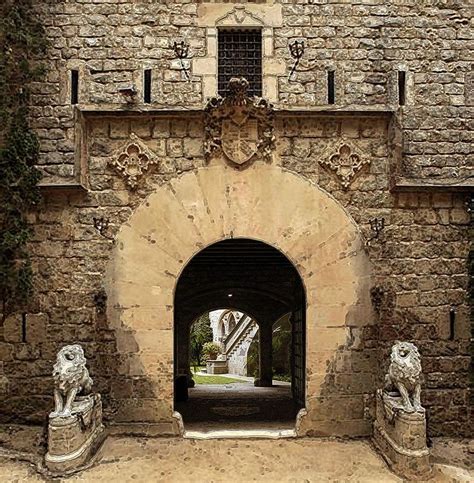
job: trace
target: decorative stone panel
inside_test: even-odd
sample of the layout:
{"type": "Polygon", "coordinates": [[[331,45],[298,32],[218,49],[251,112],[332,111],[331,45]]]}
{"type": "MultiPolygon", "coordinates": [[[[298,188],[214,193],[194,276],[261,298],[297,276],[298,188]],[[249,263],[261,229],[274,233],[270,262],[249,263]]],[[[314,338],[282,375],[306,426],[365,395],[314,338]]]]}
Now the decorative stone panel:
{"type": "Polygon", "coordinates": [[[154,153],[148,148],[144,142],[133,133],[131,133],[129,142],[121,149],[117,153],[113,158],[111,163],[123,176],[127,185],[132,189],[136,187],[140,179],[149,168],[149,166],[158,162],[154,153]]]}
{"type": "Polygon", "coordinates": [[[347,189],[354,178],[364,165],[370,164],[370,159],[364,157],[355,144],[343,139],[336,144],[331,144],[324,155],[320,162],[320,164],[331,170],[336,176],[344,188],[347,189]]]}

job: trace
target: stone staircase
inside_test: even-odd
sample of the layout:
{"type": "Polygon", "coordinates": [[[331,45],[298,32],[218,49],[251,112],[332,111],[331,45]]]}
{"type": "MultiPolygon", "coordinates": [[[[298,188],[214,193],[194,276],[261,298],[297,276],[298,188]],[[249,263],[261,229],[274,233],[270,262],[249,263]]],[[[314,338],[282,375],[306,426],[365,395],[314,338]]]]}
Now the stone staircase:
{"type": "Polygon", "coordinates": [[[258,325],[253,319],[248,316],[244,315],[232,331],[228,335],[224,341],[225,353],[228,364],[228,373],[247,376],[247,356],[248,350],[258,330],[258,325]]]}

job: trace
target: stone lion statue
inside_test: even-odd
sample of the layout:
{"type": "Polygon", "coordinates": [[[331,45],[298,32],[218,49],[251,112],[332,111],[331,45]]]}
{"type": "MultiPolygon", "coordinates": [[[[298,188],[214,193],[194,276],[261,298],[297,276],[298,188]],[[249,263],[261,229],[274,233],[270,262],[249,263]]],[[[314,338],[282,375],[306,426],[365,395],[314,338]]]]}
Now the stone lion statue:
{"type": "Polygon", "coordinates": [[[417,348],[414,344],[407,342],[401,342],[397,341],[392,348],[390,360],[391,360],[388,372],[385,378],[385,390],[388,391],[395,389],[399,392],[402,398],[403,409],[408,412],[423,411],[420,400],[421,390],[421,376],[422,371],[419,352],[417,348]]]}
{"type": "Polygon", "coordinates": [[[55,408],[49,417],[67,417],[71,416],[72,410],[72,406],[77,395],[82,392],[86,394],[90,392],[93,382],[86,367],[86,361],[82,347],[77,344],[64,346],[58,353],[56,362],[53,368],[53,375],[55,386],[54,392],[55,408]]]}

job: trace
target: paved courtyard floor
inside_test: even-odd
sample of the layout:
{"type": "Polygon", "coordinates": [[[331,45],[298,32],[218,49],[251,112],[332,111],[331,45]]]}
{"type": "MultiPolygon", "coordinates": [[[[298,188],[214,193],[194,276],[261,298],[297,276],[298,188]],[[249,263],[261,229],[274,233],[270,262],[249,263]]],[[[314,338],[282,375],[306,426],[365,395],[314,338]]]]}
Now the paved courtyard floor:
{"type": "MultiPolygon", "coordinates": [[[[268,482],[371,482],[378,483],[403,481],[389,471],[383,460],[378,456],[367,441],[344,441],[313,439],[255,440],[225,440],[149,439],[118,437],[109,437],[101,449],[100,457],[94,466],[83,472],[70,477],[65,481],[92,482],[168,482],[268,482]]],[[[29,464],[11,460],[0,456],[0,482],[36,482],[45,481],[29,464]]],[[[464,482],[473,481],[466,469],[448,469],[446,475],[438,471],[431,482],[464,482]]]]}
{"type": "Polygon", "coordinates": [[[214,384],[199,384],[189,390],[189,401],[176,403],[176,409],[182,415],[185,426],[199,422],[218,422],[227,427],[237,422],[254,421],[278,421],[282,427],[294,426],[298,407],[294,404],[289,383],[275,381],[273,387],[254,387],[252,378],[245,378],[237,376],[246,382],[212,385],[214,384]]]}

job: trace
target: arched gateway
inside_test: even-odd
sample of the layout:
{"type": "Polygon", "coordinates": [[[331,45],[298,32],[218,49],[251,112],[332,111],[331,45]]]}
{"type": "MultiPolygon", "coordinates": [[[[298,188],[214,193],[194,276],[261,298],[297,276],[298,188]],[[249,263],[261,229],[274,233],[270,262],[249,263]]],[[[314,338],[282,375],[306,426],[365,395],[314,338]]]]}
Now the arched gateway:
{"type": "Polygon", "coordinates": [[[115,251],[109,266],[107,281],[109,321],[116,334],[118,349],[124,359],[124,379],[143,380],[149,389],[143,396],[125,397],[117,402],[117,419],[126,422],[139,422],[171,424],[171,431],[179,431],[173,412],[174,299],[177,282],[184,268],[193,257],[204,248],[222,240],[242,238],[260,241],[275,248],[287,257],[298,271],[306,292],[306,343],[305,412],[299,420],[298,427],[299,434],[343,434],[360,435],[370,433],[370,422],[364,418],[364,395],[373,391],[369,381],[363,391],[356,382],[361,378],[349,360],[358,352],[358,342],[365,327],[373,322],[370,298],[370,266],[362,237],[354,221],[331,196],[302,177],[278,167],[258,163],[242,171],[221,165],[203,168],[185,174],[159,187],[134,213],[118,234],[115,251]]]}

